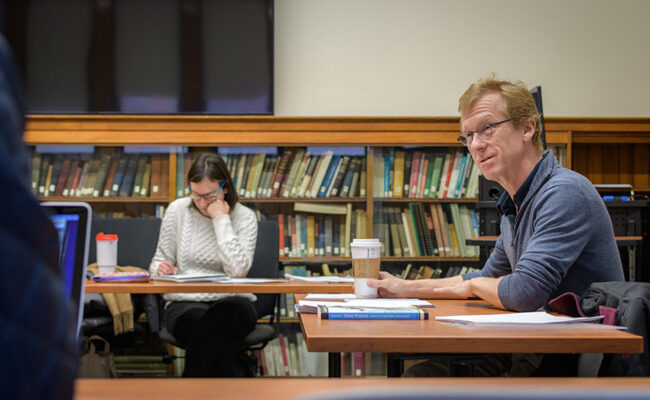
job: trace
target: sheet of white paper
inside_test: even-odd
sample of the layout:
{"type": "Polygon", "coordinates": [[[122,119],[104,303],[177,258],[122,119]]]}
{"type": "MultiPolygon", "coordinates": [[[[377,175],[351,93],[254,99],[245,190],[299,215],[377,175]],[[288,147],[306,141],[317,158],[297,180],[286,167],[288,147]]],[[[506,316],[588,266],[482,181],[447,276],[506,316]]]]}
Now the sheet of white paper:
{"type": "Polygon", "coordinates": [[[444,321],[445,324],[468,330],[488,330],[490,329],[501,330],[509,328],[529,330],[555,330],[559,329],[582,330],[626,330],[626,327],[610,325],[605,325],[598,323],[583,322],[581,323],[559,323],[537,324],[500,323],[457,323],[444,321]]]}
{"type": "Polygon", "coordinates": [[[178,282],[202,282],[200,281],[218,282],[230,279],[228,275],[224,274],[178,274],[174,275],[154,275],[153,277],[154,279],[171,281],[178,282]]]}
{"type": "Polygon", "coordinates": [[[309,300],[321,299],[325,300],[332,299],[352,299],[356,298],[354,294],[350,293],[333,293],[321,294],[311,293],[306,295],[304,299],[309,300]]]}
{"type": "Polygon", "coordinates": [[[592,322],[600,320],[604,316],[575,318],[569,317],[552,315],[542,311],[540,312],[528,312],[501,314],[477,315],[436,316],[436,320],[448,322],[471,324],[548,324],[567,323],[592,322]]]}
{"type": "Polygon", "coordinates": [[[283,277],[293,280],[303,281],[307,282],[334,283],[353,283],[355,278],[351,277],[325,276],[311,277],[297,276],[285,273],[283,277]]]}
{"type": "Polygon", "coordinates": [[[240,283],[279,283],[286,282],[286,280],[269,279],[265,278],[231,278],[231,279],[221,282],[224,283],[231,283],[235,284],[240,283]]]}
{"type": "Polygon", "coordinates": [[[354,299],[346,300],[345,305],[348,306],[362,307],[377,308],[396,308],[416,306],[421,307],[434,307],[431,303],[427,301],[418,299],[392,298],[362,299],[354,299]]]}

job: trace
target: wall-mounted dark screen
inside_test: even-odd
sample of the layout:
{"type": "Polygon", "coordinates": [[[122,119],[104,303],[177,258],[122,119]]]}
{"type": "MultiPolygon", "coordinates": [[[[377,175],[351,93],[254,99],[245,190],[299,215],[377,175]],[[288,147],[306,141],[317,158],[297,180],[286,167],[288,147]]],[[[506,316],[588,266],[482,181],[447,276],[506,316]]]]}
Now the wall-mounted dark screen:
{"type": "Polygon", "coordinates": [[[547,149],[546,135],[545,128],[543,111],[542,94],[542,89],[539,85],[530,90],[530,92],[535,102],[537,110],[540,115],[541,132],[540,133],[543,149],[547,149]]]}
{"type": "Polygon", "coordinates": [[[114,113],[159,114],[194,113],[247,115],[254,114],[273,114],[273,0],[26,0],[2,2],[0,6],[0,27],[13,49],[23,74],[28,113],[114,113]]]}

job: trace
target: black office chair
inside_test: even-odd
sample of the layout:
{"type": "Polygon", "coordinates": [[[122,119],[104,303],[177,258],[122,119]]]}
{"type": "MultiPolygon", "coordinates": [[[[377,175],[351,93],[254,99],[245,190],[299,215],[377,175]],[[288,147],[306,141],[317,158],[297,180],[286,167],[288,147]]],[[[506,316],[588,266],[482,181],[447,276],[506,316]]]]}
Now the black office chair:
{"type": "MultiPolygon", "coordinates": [[[[96,243],[95,238],[99,232],[118,235],[118,254],[117,263],[121,266],[135,266],[147,270],[156,249],[161,222],[160,218],[94,218],[91,225],[91,239],[89,250],[88,264],[96,263],[96,243]]],[[[112,336],[112,318],[100,294],[86,294],[84,318],[82,322],[82,329],[85,334],[98,334],[105,337],[112,336]]],[[[158,332],[160,328],[158,301],[158,296],[153,294],[139,294],[132,297],[134,305],[134,315],[139,315],[142,311],[146,313],[150,332],[158,332]]]]}
{"type": "MultiPolygon", "coordinates": [[[[258,225],[258,232],[255,251],[252,265],[247,277],[256,278],[279,278],[279,229],[276,221],[270,220],[261,220],[258,225]]],[[[278,308],[278,295],[265,293],[257,295],[257,304],[258,318],[268,315],[270,316],[269,323],[257,323],[254,329],[244,338],[242,350],[260,350],[272,339],[276,336],[277,326],[279,319],[276,312],[278,308]]],[[[160,338],[164,341],[177,347],[181,347],[171,333],[163,326],[159,333],[160,338]]]]}

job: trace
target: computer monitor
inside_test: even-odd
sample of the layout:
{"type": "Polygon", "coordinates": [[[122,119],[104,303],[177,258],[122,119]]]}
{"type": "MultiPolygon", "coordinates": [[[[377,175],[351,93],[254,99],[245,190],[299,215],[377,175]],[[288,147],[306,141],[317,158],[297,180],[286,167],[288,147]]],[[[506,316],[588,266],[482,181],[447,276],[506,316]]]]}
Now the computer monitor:
{"type": "Polygon", "coordinates": [[[537,110],[540,115],[540,120],[541,130],[540,134],[543,148],[545,151],[547,148],[544,119],[543,110],[542,95],[542,91],[541,86],[538,85],[529,91],[531,94],[535,102],[537,110]]]}
{"type": "Polygon", "coordinates": [[[78,338],[83,313],[85,282],[92,214],[91,208],[87,203],[79,202],[42,202],[42,207],[53,223],[57,231],[60,245],[59,262],[64,283],[65,292],[72,304],[75,312],[76,330],[78,338]]]}

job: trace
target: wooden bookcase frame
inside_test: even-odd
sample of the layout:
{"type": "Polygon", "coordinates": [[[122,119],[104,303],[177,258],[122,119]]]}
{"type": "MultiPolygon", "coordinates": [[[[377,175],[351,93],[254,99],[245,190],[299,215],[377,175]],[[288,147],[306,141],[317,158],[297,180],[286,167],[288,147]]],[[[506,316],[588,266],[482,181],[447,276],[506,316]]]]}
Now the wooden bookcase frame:
{"type": "MultiPolygon", "coordinates": [[[[455,117],[286,117],[264,116],[179,116],[157,115],[29,115],[23,140],[27,144],[118,146],[133,145],[191,146],[367,146],[367,175],[373,177],[373,148],[399,146],[458,146],[459,118],[455,117]]],[[[578,171],[590,177],[592,167],[595,178],[599,177],[603,168],[617,169],[620,165],[607,165],[606,154],[602,149],[614,145],[633,145],[622,147],[633,154],[618,154],[617,160],[640,160],[633,175],[640,184],[636,191],[650,191],[648,155],[650,151],[650,118],[545,118],[547,144],[566,146],[566,161],[568,166],[580,165],[585,171],[578,171]],[[584,146],[598,146],[599,156],[593,160],[584,146]],[[572,148],[574,144],[581,147],[581,159],[575,161],[572,148]]],[[[169,202],[174,201],[176,182],[176,152],[170,148],[169,195],[169,202]]],[[[375,200],[370,194],[365,200],[368,232],[372,232],[372,218],[375,200]]],[[[366,193],[372,193],[372,179],[368,179],[366,193]]],[[[618,176],[616,171],[608,176],[618,176]]]]}

